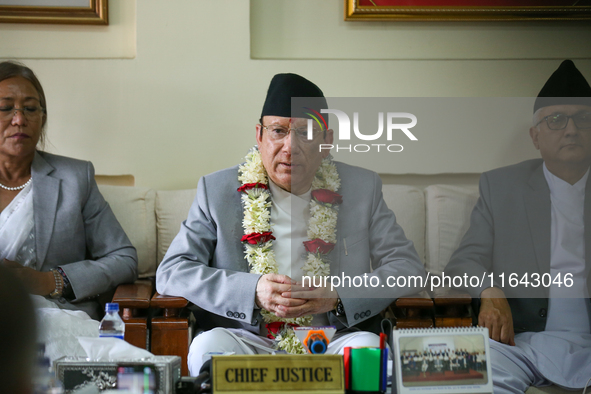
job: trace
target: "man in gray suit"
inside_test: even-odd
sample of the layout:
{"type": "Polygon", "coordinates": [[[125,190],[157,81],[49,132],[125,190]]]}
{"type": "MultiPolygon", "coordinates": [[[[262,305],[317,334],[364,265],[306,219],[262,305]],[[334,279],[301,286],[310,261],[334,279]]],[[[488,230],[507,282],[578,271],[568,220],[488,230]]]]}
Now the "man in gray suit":
{"type": "Polygon", "coordinates": [[[479,325],[489,328],[493,379],[495,393],[522,393],[530,386],[544,386],[553,383],[568,388],[582,388],[591,376],[591,318],[588,287],[590,283],[591,253],[585,248],[591,244],[591,183],[588,179],[591,160],[591,88],[572,61],[566,59],[547,82],[535,101],[533,125],[529,131],[534,145],[543,158],[529,161],[483,173],[480,182],[480,197],[472,213],[470,227],[445,270],[445,275],[494,276],[494,286],[487,280],[483,286],[467,288],[473,297],[480,298],[479,325]],[[520,282],[516,288],[508,282],[511,275],[520,282]]]}
{"type": "Polygon", "coordinates": [[[326,162],[328,151],[319,151],[320,143],[332,144],[333,134],[321,121],[316,122],[312,139],[308,139],[306,127],[310,115],[299,113],[292,117],[291,97],[312,97],[314,103],[305,112],[311,113],[327,107],[323,92],[311,82],[295,74],[277,74],[271,82],[256,133],[258,149],[247,156],[247,163],[211,174],[200,179],[196,197],[188,215],[157,271],[156,286],[159,293],[184,297],[202,309],[197,319],[201,328],[208,330],[194,338],[189,355],[189,368],[192,375],[197,375],[207,353],[220,351],[241,354],[267,353],[277,348],[292,352],[298,351],[289,328],[292,323],[318,326],[333,325],[340,331],[328,347],[328,352],[336,353],[346,346],[378,346],[378,337],[372,333],[379,330],[379,313],[397,297],[417,292],[412,288],[386,288],[388,276],[424,276],[424,269],[412,244],[406,237],[382,198],[381,182],[376,173],[341,163],[326,162]],[[334,276],[365,277],[367,282],[383,284],[384,288],[355,287],[350,284],[336,288],[301,285],[303,275],[319,276],[328,275],[334,276]],[[327,217],[316,217],[319,211],[325,212],[327,217]],[[323,233],[327,237],[314,236],[315,232],[323,233]],[[324,197],[314,193],[322,189],[324,197]],[[269,197],[258,198],[267,191],[269,197]]]}

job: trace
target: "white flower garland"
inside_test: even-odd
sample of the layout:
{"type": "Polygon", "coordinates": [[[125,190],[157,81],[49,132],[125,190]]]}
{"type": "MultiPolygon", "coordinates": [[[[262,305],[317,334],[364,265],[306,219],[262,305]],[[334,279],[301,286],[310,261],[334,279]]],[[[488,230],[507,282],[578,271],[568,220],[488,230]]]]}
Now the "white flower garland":
{"type": "MultiPolygon", "coordinates": [[[[270,221],[271,195],[268,189],[268,178],[258,149],[255,145],[246,156],[246,162],[239,167],[239,175],[238,180],[244,185],[238,190],[244,193],[241,197],[244,209],[242,225],[244,229],[245,257],[249,264],[250,272],[258,274],[279,273],[275,255],[272,246],[271,226],[270,221]],[[254,236],[259,242],[246,242],[245,238],[254,236]]],[[[322,203],[313,198],[310,203],[310,209],[311,217],[307,234],[310,240],[321,240],[332,245],[331,250],[336,243],[336,230],[338,210],[338,205],[322,203]]],[[[295,318],[280,318],[273,313],[263,309],[261,313],[266,323],[282,322],[286,324],[275,338],[277,348],[292,354],[303,354],[305,350],[288,324],[303,326],[309,326],[313,318],[312,315],[295,318]]],[[[335,165],[330,158],[326,158],[322,162],[317,171],[312,184],[312,190],[325,189],[335,193],[340,186],[340,179],[335,165]]],[[[330,264],[326,257],[326,253],[317,252],[308,252],[306,262],[303,268],[304,275],[312,277],[326,276],[330,274],[330,264]]]]}

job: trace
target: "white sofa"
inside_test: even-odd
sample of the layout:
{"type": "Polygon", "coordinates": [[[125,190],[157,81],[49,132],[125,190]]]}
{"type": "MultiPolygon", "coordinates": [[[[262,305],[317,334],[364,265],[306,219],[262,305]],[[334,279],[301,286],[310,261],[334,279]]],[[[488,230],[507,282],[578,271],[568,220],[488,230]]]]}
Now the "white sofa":
{"type": "MultiPolygon", "coordinates": [[[[432,185],[422,190],[415,187],[402,185],[384,185],[383,192],[386,203],[394,212],[407,237],[412,240],[419,255],[424,262],[427,270],[434,274],[440,274],[459,242],[468,225],[469,216],[478,196],[477,187],[462,187],[447,185],[432,185]]],[[[150,188],[100,185],[99,189],[112,208],[131,241],[138,250],[140,278],[152,277],[172,240],[177,233],[182,222],[186,217],[196,193],[196,189],[165,191],[157,191],[150,188]]]]}
{"type": "MultiPolygon", "coordinates": [[[[470,214],[478,196],[478,186],[431,185],[423,189],[404,185],[383,185],[384,198],[389,208],[393,210],[407,237],[414,242],[415,247],[427,270],[432,274],[440,274],[446,265],[468,227],[470,214]]],[[[138,252],[140,278],[154,277],[158,265],[186,217],[196,193],[196,189],[161,191],[139,187],[99,185],[100,190],[110,205],[138,252]]],[[[531,388],[526,393],[567,393],[554,387],[541,389],[531,388]]]]}

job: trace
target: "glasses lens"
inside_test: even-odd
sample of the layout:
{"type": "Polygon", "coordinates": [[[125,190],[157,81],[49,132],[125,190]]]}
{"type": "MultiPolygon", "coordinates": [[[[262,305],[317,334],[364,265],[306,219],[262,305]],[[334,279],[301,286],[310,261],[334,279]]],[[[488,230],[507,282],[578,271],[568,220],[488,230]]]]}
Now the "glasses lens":
{"type": "Polygon", "coordinates": [[[21,111],[26,118],[30,120],[38,118],[43,112],[42,108],[34,106],[28,106],[23,108],[7,107],[0,107],[0,117],[5,120],[7,119],[11,119],[15,116],[18,111],[21,111]]]}
{"type": "Polygon", "coordinates": [[[288,129],[282,126],[272,125],[270,126],[265,126],[271,139],[276,140],[280,140],[286,137],[288,133],[288,129]]]}
{"type": "Polygon", "coordinates": [[[580,114],[573,117],[573,120],[577,128],[582,129],[587,129],[591,128],[591,113],[582,113],[584,114],[580,114]]]}
{"type": "Polygon", "coordinates": [[[313,133],[312,138],[312,140],[308,139],[308,133],[307,128],[298,128],[296,129],[292,129],[292,133],[296,136],[299,141],[305,143],[310,143],[316,137],[316,133],[313,133]]]}
{"type": "Polygon", "coordinates": [[[318,136],[322,132],[316,129],[313,129],[312,139],[308,139],[308,131],[306,127],[298,128],[288,128],[281,126],[269,125],[271,126],[263,126],[268,132],[270,138],[277,141],[283,140],[291,131],[292,135],[292,138],[296,139],[300,142],[305,143],[310,143],[314,141],[318,136]]]}
{"type": "Polygon", "coordinates": [[[566,125],[568,121],[569,118],[563,114],[554,114],[556,115],[551,115],[546,118],[548,127],[552,130],[558,130],[563,129],[566,125]]]}
{"type": "Polygon", "coordinates": [[[3,119],[8,119],[13,117],[14,113],[14,108],[12,107],[0,107],[0,117],[3,119]]]}
{"type": "Polygon", "coordinates": [[[28,106],[22,110],[25,116],[30,119],[35,118],[42,112],[40,107],[28,106]]]}
{"type": "Polygon", "coordinates": [[[317,128],[313,128],[312,133],[311,140],[308,136],[308,129],[306,128],[302,128],[300,129],[295,130],[291,131],[293,132],[297,131],[297,135],[300,141],[301,141],[305,143],[311,143],[315,141],[322,132],[321,130],[317,128]]]}

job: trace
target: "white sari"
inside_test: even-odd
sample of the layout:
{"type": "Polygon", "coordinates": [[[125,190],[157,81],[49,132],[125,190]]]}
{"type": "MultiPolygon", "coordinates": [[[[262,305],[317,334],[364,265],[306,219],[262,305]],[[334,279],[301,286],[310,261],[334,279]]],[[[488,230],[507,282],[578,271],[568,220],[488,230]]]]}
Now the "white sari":
{"type": "Polygon", "coordinates": [[[29,183],[12,201],[0,214],[0,262],[4,259],[17,262],[25,266],[35,268],[36,260],[36,252],[34,230],[34,216],[32,183],[29,183]]]}
{"type": "MultiPolygon", "coordinates": [[[[31,295],[35,306],[38,331],[37,342],[46,344],[46,355],[52,361],[63,356],[78,356],[85,357],[86,353],[75,338],[80,337],[97,337],[99,322],[91,319],[85,312],[59,309],[60,304],[49,301],[46,297],[31,295]]],[[[0,214],[0,260],[5,259],[17,262],[25,266],[36,269],[36,255],[33,200],[33,193],[32,184],[28,184],[0,214]]]]}

